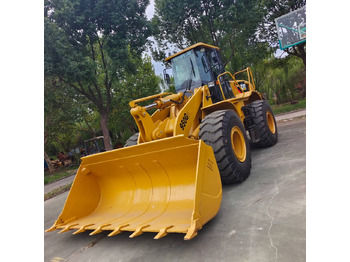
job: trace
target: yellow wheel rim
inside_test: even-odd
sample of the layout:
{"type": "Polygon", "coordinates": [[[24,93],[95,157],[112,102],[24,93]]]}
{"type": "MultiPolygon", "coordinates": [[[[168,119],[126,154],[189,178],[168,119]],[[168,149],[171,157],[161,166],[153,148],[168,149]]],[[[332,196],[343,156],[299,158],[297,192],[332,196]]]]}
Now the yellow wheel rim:
{"type": "Polygon", "coordinates": [[[268,126],[272,134],[275,134],[276,130],[276,128],[273,116],[271,112],[269,111],[268,110],[266,114],[267,122],[268,126]]]}
{"type": "Polygon", "coordinates": [[[244,162],[246,158],[246,145],[244,137],[242,131],[236,126],[232,128],[231,133],[231,141],[232,147],[236,157],[240,162],[244,162]]]}

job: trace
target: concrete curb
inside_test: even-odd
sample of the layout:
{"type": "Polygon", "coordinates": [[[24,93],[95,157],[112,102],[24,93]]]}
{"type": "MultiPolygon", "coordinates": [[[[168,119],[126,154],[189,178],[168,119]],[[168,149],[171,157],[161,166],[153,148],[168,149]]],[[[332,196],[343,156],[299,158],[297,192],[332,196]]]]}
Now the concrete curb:
{"type": "Polygon", "coordinates": [[[277,115],[276,116],[276,117],[280,117],[286,115],[292,114],[300,112],[304,112],[306,115],[306,109],[297,109],[299,110],[288,111],[290,112],[281,113],[277,115]]]}
{"type": "Polygon", "coordinates": [[[302,117],[306,116],[306,109],[302,109],[304,110],[298,110],[286,113],[280,114],[275,116],[277,124],[278,123],[285,122],[293,120],[293,119],[302,117]]]}

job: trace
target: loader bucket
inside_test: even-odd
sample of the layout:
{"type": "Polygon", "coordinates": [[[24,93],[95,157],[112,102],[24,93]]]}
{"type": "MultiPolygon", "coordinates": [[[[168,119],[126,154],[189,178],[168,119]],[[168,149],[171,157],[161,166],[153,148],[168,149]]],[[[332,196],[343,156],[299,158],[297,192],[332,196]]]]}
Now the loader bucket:
{"type": "Polygon", "coordinates": [[[200,140],[187,139],[182,136],[177,136],[84,157],[77,173],[61,214],[52,226],[47,232],[60,229],[60,233],[75,229],[75,234],[89,230],[93,230],[90,235],[96,234],[104,230],[110,230],[109,237],[125,231],[133,231],[130,237],[134,237],[144,232],[156,232],[155,240],[171,233],[186,233],[184,240],[188,240],[194,237],[202,226],[216,215],[220,207],[222,196],[221,180],[212,148],[200,140]]]}

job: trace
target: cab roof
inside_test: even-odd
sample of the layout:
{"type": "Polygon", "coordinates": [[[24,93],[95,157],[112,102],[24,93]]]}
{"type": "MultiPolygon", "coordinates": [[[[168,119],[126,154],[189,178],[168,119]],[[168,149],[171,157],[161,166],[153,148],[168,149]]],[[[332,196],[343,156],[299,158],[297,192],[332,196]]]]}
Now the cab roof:
{"type": "Polygon", "coordinates": [[[208,48],[214,48],[218,50],[221,50],[218,47],[210,45],[200,42],[201,43],[197,43],[180,51],[177,53],[168,57],[164,60],[165,62],[170,60],[177,56],[182,54],[186,52],[199,46],[202,46],[208,48]]]}

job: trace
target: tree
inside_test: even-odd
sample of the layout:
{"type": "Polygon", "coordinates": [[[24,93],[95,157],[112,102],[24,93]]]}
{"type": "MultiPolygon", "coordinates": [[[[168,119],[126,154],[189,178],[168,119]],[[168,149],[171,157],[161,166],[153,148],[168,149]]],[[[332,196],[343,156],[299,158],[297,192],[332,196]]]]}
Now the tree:
{"type": "MultiPolygon", "coordinates": [[[[113,102],[118,103],[119,107],[112,110],[110,119],[113,132],[118,135],[117,143],[122,144],[133,134],[137,131],[137,127],[133,118],[130,113],[129,101],[156,94],[161,92],[159,86],[161,79],[160,77],[156,75],[150,57],[146,56],[142,59],[137,56],[132,56],[131,61],[135,67],[135,71],[126,73],[124,80],[119,82],[116,86],[115,92],[113,98],[113,102]]],[[[149,101],[145,102],[149,104],[149,101]]]]}
{"type": "MultiPolygon", "coordinates": [[[[221,54],[225,64],[229,64],[232,70],[235,71],[251,64],[265,56],[268,51],[266,44],[257,42],[256,32],[258,25],[266,14],[266,11],[259,0],[242,0],[238,1],[226,0],[156,0],[155,5],[156,9],[155,16],[152,21],[155,38],[159,42],[160,49],[164,49],[167,43],[175,43],[178,49],[182,49],[198,42],[203,42],[221,47],[221,54]]],[[[154,49],[157,60],[164,58],[164,52],[157,53],[154,49]]]]}
{"type": "Polygon", "coordinates": [[[253,73],[256,87],[264,96],[268,100],[272,103],[278,104],[299,99],[305,98],[305,79],[306,75],[305,68],[301,60],[295,56],[287,56],[283,58],[276,58],[274,55],[262,61],[255,66],[253,73]]]}
{"type": "Polygon", "coordinates": [[[44,82],[44,157],[49,167],[49,173],[53,172],[53,168],[48,154],[46,148],[48,143],[56,142],[60,144],[63,149],[68,152],[73,144],[75,144],[77,139],[77,130],[75,123],[83,113],[83,108],[81,103],[78,103],[77,94],[72,93],[65,85],[65,84],[57,79],[58,78],[47,77],[44,82]]]}
{"type": "MultiPolygon", "coordinates": [[[[275,19],[281,16],[296,10],[306,5],[306,0],[266,0],[265,7],[267,11],[267,14],[261,22],[259,28],[259,33],[260,31],[259,37],[261,42],[265,42],[276,49],[278,45],[278,37],[275,23],[275,19]]],[[[293,46],[285,50],[289,54],[301,58],[306,67],[306,42],[293,46]]]]}
{"type": "Polygon", "coordinates": [[[45,67],[45,76],[54,76],[78,93],[89,99],[100,114],[100,124],[104,138],[105,150],[111,150],[108,119],[111,109],[112,97],[117,82],[123,78],[123,74],[134,71],[135,67],[130,61],[130,54],[140,56],[151,32],[145,14],[145,10],[150,1],[147,0],[45,0],[45,45],[44,49],[45,67]]]}

